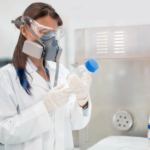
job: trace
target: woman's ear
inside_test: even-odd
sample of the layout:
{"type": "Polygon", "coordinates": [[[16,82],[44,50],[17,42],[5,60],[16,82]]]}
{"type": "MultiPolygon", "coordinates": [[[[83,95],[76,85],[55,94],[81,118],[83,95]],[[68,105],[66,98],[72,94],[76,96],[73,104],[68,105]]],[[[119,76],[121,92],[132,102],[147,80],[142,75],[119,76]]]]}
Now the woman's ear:
{"type": "Polygon", "coordinates": [[[26,29],[24,25],[23,24],[20,28],[20,30],[23,36],[24,35],[26,37],[27,37],[26,33],[26,29]]]}

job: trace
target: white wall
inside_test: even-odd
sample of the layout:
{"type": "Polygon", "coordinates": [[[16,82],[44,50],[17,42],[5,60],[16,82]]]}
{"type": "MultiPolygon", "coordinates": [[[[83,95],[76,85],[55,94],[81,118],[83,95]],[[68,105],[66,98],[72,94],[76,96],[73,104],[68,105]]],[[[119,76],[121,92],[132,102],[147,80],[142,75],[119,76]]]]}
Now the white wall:
{"type": "MultiPolygon", "coordinates": [[[[67,34],[60,42],[64,50],[61,58],[61,62],[67,66],[71,71],[74,68],[69,64],[74,63],[74,29],[81,28],[85,28],[105,26],[116,26],[133,25],[150,24],[150,0],[42,0],[40,1],[45,2],[51,4],[61,16],[64,22],[64,24],[67,29],[67,34]]],[[[5,57],[11,57],[18,38],[19,30],[15,28],[13,24],[11,24],[11,20],[16,18],[21,15],[28,5],[34,2],[38,2],[39,0],[35,1],[36,0],[0,0],[0,21],[1,19],[0,30],[1,34],[0,35],[0,58],[5,57]]]]}
{"type": "Polygon", "coordinates": [[[68,32],[67,37],[67,50],[67,56],[69,56],[67,59],[69,63],[68,63],[67,67],[71,70],[74,68],[69,64],[74,63],[74,38],[73,33],[74,35],[74,29],[81,28],[101,27],[108,26],[118,26],[135,25],[150,24],[150,0],[61,0],[50,0],[51,4],[62,14],[67,17],[67,28],[68,32]]]}

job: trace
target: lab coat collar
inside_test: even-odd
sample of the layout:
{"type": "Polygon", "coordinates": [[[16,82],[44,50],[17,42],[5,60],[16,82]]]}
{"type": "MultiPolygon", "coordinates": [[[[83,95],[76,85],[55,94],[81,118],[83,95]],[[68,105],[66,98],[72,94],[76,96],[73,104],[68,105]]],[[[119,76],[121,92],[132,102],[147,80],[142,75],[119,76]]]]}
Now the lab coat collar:
{"type": "Polygon", "coordinates": [[[29,74],[34,72],[34,71],[28,62],[27,60],[26,65],[26,70],[29,74]]]}
{"type": "MultiPolygon", "coordinates": [[[[27,78],[31,85],[38,86],[46,90],[47,91],[51,90],[50,89],[48,84],[37,72],[33,69],[32,68],[28,62],[26,64],[26,69],[27,71],[30,75],[27,74],[27,78]],[[32,78],[30,76],[31,74],[32,78]]],[[[47,68],[50,69],[50,67],[47,68]]],[[[50,73],[50,70],[49,71],[50,73]]],[[[51,75],[50,76],[51,78],[51,75]]]]}
{"type": "MultiPolygon", "coordinates": [[[[38,70],[38,69],[30,59],[28,56],[27,61],[32,69],[37,72],[38,70]]],[[[47,61],[45,61],[45,70],[48,69],[49,66],[48,65],[47,61]]]]}
{"type": "Polygon", "coordinates": [[[32,69],[37,72],[38,70],[38,69],[34,64],[29,58],[28,56],[27,61],[32,69]]]}

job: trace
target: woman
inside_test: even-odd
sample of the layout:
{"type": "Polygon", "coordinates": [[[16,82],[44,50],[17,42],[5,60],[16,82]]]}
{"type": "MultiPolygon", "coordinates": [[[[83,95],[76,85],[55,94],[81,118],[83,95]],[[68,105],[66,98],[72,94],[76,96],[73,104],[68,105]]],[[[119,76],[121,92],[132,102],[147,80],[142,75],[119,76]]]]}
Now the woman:
{"type": "MultiPolygon", "coordinates": [[[[59,81],[57,86],[53,88],[54,79],[56,68],[56,62],[46,61],[42,64],[42,59],[38,59],[26,54],[22,51],[25,40],[35,42],[36,38],[32,34],[24,25],[16,25],[19,30],[20,28],[20,36],[13,55],[12,61],[7,65],[0,69],[0,143],[4,144],[5,150],[55,150],[74,150],[72,134],[72,130],[79,130],[85,127],[89,122],[91,111],[91,103],[89,95],[89,90],[91,82],[91,77],[88,76],[82,80],[75,82],[75,78],[71,79],[68,87],[66,80],[69,72],[61,63],[58,77],[59,81]],[[88,105],[88,112],[84,117],[83,113],[83,108],[88,105]],[[87,85],[82,86],[84,81],[87,85]],[[74,89],[70,90],[71,85],[74,89]]],[[[45,28],[52,28],[56,29],[63,24],[63,23],[60,17],[50,5],[42,3],[33,3],[25,10],[24,15],[29,17],[36,21],[41,26],[45,28]]],[[[34,30],[34,26],[28,22],[29,25],[42,41],[50,39],[52,37],[47,38],[49,34],[44,35],[40,31],[39,33],[34,30]]],[[[15,20],[19,21],[23,18],[21,16],[15,20]]]]}

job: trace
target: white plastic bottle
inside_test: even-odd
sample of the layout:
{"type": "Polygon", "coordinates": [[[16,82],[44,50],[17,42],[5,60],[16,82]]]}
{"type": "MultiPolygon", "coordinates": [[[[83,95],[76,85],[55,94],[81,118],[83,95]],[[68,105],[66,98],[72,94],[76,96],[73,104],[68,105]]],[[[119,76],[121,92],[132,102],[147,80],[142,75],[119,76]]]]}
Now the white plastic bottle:
{"type": "Polygon", "coordinates": [[[148,149],[150,149],[150,124],[148,124],[148,149]]]}
{"type": "Polygon", "coordinates": [[[72,72],[68,75],[67,80],[68,80],[71,75],[77,75],[81,80],[83,77],[85,72],[86,73],[87,73],[91,75],[91,73],[94,73],[99,67],[98,63],[93,59],[89,59],[86,63],[85,61],[85,65],[81,65],[79,66],[72,72]]]}

